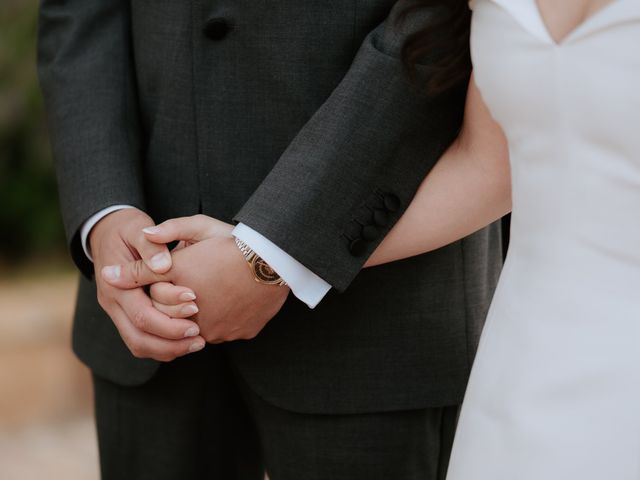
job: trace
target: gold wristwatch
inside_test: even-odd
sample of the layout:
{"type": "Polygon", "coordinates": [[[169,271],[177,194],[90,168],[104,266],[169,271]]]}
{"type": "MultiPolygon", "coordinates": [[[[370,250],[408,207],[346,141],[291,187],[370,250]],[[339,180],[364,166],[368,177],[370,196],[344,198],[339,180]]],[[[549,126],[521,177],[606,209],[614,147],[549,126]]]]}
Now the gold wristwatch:
{"type": "Polygon", "coordinates": [[[268,285],[285,286],[288,284],[271,268],[271,266],[258,255],[245,243],[237,238],[235,238],[236,244],[245,258],[254,276],[255,281],[259,283],[268,285]]]}

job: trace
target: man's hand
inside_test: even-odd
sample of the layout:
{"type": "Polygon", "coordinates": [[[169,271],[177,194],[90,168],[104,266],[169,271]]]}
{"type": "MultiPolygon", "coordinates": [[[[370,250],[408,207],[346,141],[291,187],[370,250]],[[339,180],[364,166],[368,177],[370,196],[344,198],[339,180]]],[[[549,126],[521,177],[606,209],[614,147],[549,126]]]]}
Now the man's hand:
{"type": "MultiPolygon", "coordinates": [[[[119,289],[104,281],[101,271],[110,269],[107,265],[126,264],[137,260],[149,270],[160,273],[168,271],[172,267],[171,257],[166,246],[150,242],[142,231],[145,227],[153,227],[154,221],[142,211],[135,209],[123,209],[107,215],[92,229],[89,239],[94,262],[99,303],[111,318],[125,343],[134,356],[141,358],[151,358],[162,361],[170,361],[177,357],[202,349],[205,343],[199,335],[199,327],[193,320],[172,318],[154,308],[151,301],[142,288],[119,289]]],[[[194,292],[188,288],[182,288],[177,296],[184,302],[183,309],[197,312],[197,308],[193,302],[196,298],[194,292]]]]}
{"type": "MultiPolygon", "coordinates": [[[[201,215],[193,217],[171,220],[153,229],[147,229],[148,235],[158,242],[183,241],[186,247],[173,252],[173,267],[163,275],[152,271],[142,261],[130,262],[103,269],[103,279],[115,288],[134,289],[141,286],[161,282],[169,282],[191,288],[197,294],[199,311],[197,318],[202,336],[211,343],[254,338],[281,308],[289,293],[288,287],[263,285],[256,282],[242,254],[237,247],[231,233],[233,227],[201,215]]],[[[158,287],[154,287],[156,296],[163,297],[158,287]]]]}

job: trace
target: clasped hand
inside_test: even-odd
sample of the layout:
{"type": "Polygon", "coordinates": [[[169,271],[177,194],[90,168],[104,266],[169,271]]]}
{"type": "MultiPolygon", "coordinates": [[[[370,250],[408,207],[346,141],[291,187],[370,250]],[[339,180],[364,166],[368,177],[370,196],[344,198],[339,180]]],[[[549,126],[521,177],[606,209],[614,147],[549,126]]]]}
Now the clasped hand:
{"type": "MultiPolygon", "coordinates": [[[[92,239],[99,302],[111,317],[128,347],[136,357],[167,361],[203,349],[205,342],[214,343],[254,338],[281,308],[290,292],[287,287],[263,285],[256,282],[231,233],[233,226],[203,215],[168,220],[157,226],[148,221],[134,236],[136,243],[125,242],[132,254],[116,256],[111,253],[96,259],[96,249],[100,257],[100,244],[92,239]],[[169,254],[166,244],[179,240],[178,246],[169,254]],[[144,290],[144,286],[150,286],[148,297],[144,290]]],[[[134,222],[139,228],[142,223],[134,222]]]]}

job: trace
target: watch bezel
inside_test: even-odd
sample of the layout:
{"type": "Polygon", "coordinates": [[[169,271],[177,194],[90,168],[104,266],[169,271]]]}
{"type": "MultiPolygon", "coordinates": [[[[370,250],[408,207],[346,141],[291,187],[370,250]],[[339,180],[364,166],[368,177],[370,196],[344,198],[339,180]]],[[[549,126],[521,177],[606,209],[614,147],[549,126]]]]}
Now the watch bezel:
{"type": "Polygon", "coordinates": [[[268,285],[283,285],[284,281],[276,271],[263,259],[254,252],[249,262],[253,272],[255,280],[260,283],[268,285]],[[265,268],[268,269],[269,273],[265,273],[265,268]]]}

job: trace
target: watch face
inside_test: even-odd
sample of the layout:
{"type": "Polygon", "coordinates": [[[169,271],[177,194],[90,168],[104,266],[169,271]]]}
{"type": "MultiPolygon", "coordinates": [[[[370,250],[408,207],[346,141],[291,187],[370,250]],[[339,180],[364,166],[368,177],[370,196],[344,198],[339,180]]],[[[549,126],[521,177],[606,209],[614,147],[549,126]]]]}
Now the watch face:
{"type": "Polygon", "coordinates": [[[256,257],[253,263],[253,269],[256,277],[260,282],[270,284],[275,284],[281,281],[281,277],[260,257],[256,257]]]}

